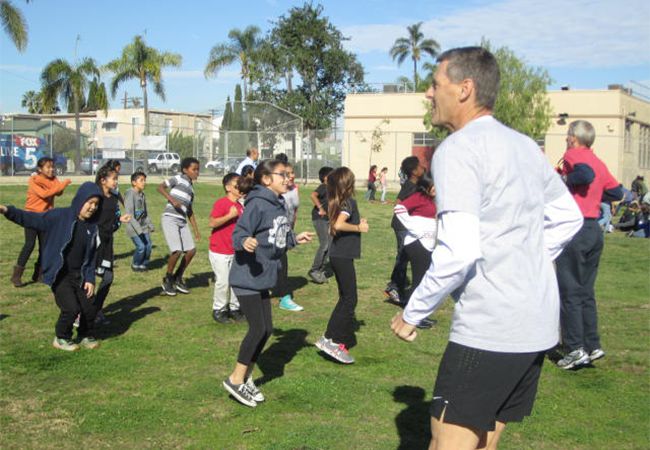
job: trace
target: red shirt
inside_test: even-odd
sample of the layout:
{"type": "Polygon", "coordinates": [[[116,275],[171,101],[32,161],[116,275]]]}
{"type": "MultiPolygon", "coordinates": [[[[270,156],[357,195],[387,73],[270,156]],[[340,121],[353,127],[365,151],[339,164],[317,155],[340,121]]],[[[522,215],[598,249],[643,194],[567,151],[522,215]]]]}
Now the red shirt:
{"type": "Polygon", "coordinates": [[[430,197],[419,191],[404,199],[401,203],[407,210],[408,214],[412,216],[420,216],[430,218],[436,218],[436,208],[434,200],[430,197]]]}
{"type": "MultiPolygon", "coordinates": [[[[232,240],[232,234],[238,218],[234,218],[219,227],[213,229],[210,238],[210,251],[221,254],[230,255],[234,254],[234,250],[232,240]]],[[[214,203],[210,217],[215,218],[223,217],[229,213],[232,206],[236,206],[240,217],[243,211],[243,206],[237,201],[233,202],[227,197],[222,197],[214,203]]]]}
{"type": "Polygon", "coordinates": [[[566,175],[572,172],[576,164],[580,163],[588,165],[594,172],[594,180],[588,185],[570,186],[570,191],[585,218],[592,219],[597,219],[600,215],[600,206],[602,197],[604,191],[618,187],[620,183],[613,177],[605,165],[594,153],[592,149],[585,147],[569,148],[565,153],[563,158],[564,162],[561,174],[566,175]]]}

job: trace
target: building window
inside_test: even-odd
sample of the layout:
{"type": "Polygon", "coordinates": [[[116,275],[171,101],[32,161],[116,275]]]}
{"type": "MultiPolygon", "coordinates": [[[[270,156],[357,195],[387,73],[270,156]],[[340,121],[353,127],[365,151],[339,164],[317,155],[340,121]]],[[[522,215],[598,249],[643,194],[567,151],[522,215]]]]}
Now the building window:
{"type": "Polygon", "coordinates": [[[625,120],[624,142],[624,152],[628,153],[632,152],[632,128],[633,122],[629,120],[625,120]]]}
{"type": "Polygon", "coordinates": [[[141,118],[138,117],[132,117],[132,125],[139,125],[140,121],[139,119],[141,118]]]}
{"type": "Polygon", "coordinates": [[[650,169],[650,126],[646,125],[640,125],[639,136],[639,147],[638,164],[640,168],[646,169],[650,169]]]}
{"type": "Polygon", "coordinates": [[[436,144],[436,140],[432,133],[413,133],[413,146],[425,146],[432,147],[436,144]]]}
{"type": "Polygon", "coordinates": [[[102,127],[106,132],[114,131],[117,129],[117,125],[119,125],[115,122],[104,122],[102,123],[102,127]]]}

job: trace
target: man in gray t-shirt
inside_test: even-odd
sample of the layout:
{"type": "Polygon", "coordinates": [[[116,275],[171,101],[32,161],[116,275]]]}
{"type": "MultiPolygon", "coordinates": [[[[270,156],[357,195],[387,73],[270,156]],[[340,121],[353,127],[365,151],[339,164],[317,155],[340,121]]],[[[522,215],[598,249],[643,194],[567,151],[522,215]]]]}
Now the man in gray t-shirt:
{"type": "Polygon", "coordinates": [[[494,56],[480,46],[448,50],[438,57],[439,66],[427,95],[433,106],[432,122],[450,129],[452,133],[437,149],[432,162],[438,218],[438,234],[430,268],[411,296],[408,306],[393,319],[392,328],[398,337],[411,342],[416,336],[416,325],[439,307],[449,294],[456,300],[448,345],[440,363],[431,406],[432,448],[476,448],[480,442],[494,449],[506,422],[519,421],[531,413],[545,351],[558,343],[559,295],[552,262],[582,225],[582,217],[573,199],[536,144],[529,138],[505,126],[491,116],[499,85],[499,69],[494,56]]]}

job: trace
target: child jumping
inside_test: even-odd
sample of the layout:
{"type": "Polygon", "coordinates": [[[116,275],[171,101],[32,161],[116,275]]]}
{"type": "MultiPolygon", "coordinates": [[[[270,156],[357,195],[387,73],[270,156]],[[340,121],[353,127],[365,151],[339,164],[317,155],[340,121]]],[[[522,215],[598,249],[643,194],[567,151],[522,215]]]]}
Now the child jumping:
{"type": "Polygon", "coordinates": [[[125,226],[126,234],[133,242],[135,246],[135,250],[132,261],[131,268],[134,272],[146,271],[150,260],[152,249],[152,242],[150,234],[154,231],[154,226],[149,215],[144,191],[147,177],[144,172],[136,171],[131,176],[131,188],[125,193],[124,202],[125,212],[131,216],[132,220],[125,226]]]}
{"type": "Polygon", "coordinates": [[[223,382],[224,388],[238,401],[247,406],[254,407],[265,398],[253,382],[252,373],[255,364],[266,342],[273,332],[272,313],[269,290],[276,285],[281,257],[288,249],[311,240],[311,233],[305,232],[295,235],[290,226],[283,203],[279,197],[287,191],[287,179],[286,166],[277,160],[264,160],[255,169],[254,181],[255,185],[248,195],[246,201],[246,208],[237,223],[232,236],[235,255],[229,278],[249,326],[248,331],[241,344],[236,365],[232,373],[223,382]]]}
{"type": "Polygon", "coordinates": [[[213,319],[219,323],[227,323],[231,320],[240,321],[243,317],[237,297],[229,284],[228,279],[234,256],[232,234],[236,223],[244,208],[239,201],[241,195],[238,188],[239,176],[236,172],[225,174],[222,181],[226,195],[215,202],[210,215],[209,225],[212,230],[209,245],[209,258],[215,277],[215,283],[213,297],[213,319]]]}
{"type": "Polygon", "coordinates": [[[72,340],[73,324],[77,315],[81,314],[80,325],[78,329],[79,344],[86,348],[93,349],[100,346],[94,336],[94,325],[96,310],[92,299],[95,282],[95,240],[97,236],[97,227],[93,220],[101,201],[102,193],[95,183],[87,182],[79,187],[70,207],[52,209],[44,213],[39,213],[24,211],[11,206],[0,205],[0,213],[10,220],[24,227],[28,227],[47,234],[42,253],[43,282],[51,287],[60,313],[55,329],[54,347],[61,350],[74,351],[79,349],[79,345],[72,340]]]}
{"type": "MultiPolygon", "coordinates": [[[[37,162],[37,172],[29,178],[25,211],[38,212],[46,212],[54,207],[54,197],[61,195],[66,187],[72,182],[69,178],[62,182],[55,177],[53,159],[49,157],[42,157],[37,162]]],[[[21,279],[27,263],[38,238],[39,250],[38,258],[34,266],[34,271],[32,277],[32,281],[37,282],[42,275],[41,268],[41,255],[45,237],[45,233],[27,227],[24,228],[25,242],[14,267],[11,279],[12,284],[16,287],[20,287],[24,285],[21,279]]]]}
{"type": "Polygon", "coordinates": [[[329,202],[329,214],[330,233],[333,237],[329,252],[330,262],[336,278],[338,289],[339,299],[332,313],[325,333],[315,344],[317,348],[338,361],[345,364],[354,364],[354,359],[349,353],[348,349],[357,344],[354,330],[355,312],[357,301],[357,286],[354,259],[359,259],[361,254],[361,240],[360,233],[366,233],[369,229],[366,219],[361,218],[354,195],[355,178],[353,173],[348,167],[341,167],[330,173],[327,180],[327,191],[329,202]]]}
{"type": "Polygon", "coordinates": [[[170,252],[165,276],[162,283],[163,293],[170,296],[175,296],[177,291],[186,294],[190,292],[183,280],[183,275],[193,258],[196,252],[195,244],[187,224],[188,220],[192,226],[196,240],[200,241],[200,234],[192,208],[194,196],[193,183],[199,177],[199,161],[191,156],[181,160],[181,173],[161,183],[157,188],[158,192],[166,198],[168,202],[161,218],[162,230],[170,252]],[[179,258],[181,261],[175,273],[173,273],[179,258]]]}
{"type": "Polygon", "coordinates": [[[330,240],[329,227],[329,221],[327,213],[328,204],[327,195],[327,177],[334,169],[326,166],[319,169],[318,177],[321,183],[310,195],[311,202],[315,205],[312,211],[312,222],[319,240],[319,246],[316,253],[310,271],[307,273],[314,283],[321,284],[327,282],[327,278],[325,274],[325,266],[327,259],[330,240]]]}

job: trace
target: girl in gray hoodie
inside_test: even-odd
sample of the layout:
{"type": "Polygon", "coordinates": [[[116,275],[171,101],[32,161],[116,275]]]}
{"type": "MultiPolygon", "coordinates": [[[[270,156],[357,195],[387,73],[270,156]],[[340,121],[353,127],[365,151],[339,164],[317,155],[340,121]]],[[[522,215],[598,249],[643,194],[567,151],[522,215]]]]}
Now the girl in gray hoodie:
{"type": "Polygon", "coordinates": [[[254,173],[254,186],[247,196],[244,211],[237,223],[232,237],[235,254],[229,277],[229,282],[238,298],[241,309],[250,327],[241,344],[235,369],[223,383],[224,388],[237,400],[246,406],[255,407],[258,402],[264,401],[264,397],[252,381],[252,372],[256,361],[273,330],[269,290],[275,287],[282,257],[285,252],[296,245],[311,241],[312,233],[305,232],[295,235],[288,219],[281,195],[287,192],[288,183],[286,166],[278,160],[265,160],[258,165],[254,173]]]}

